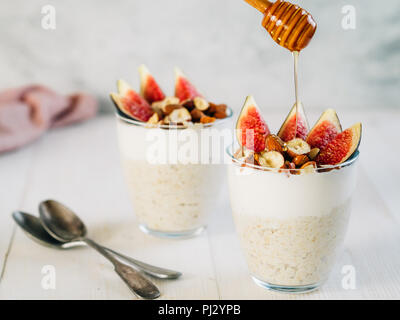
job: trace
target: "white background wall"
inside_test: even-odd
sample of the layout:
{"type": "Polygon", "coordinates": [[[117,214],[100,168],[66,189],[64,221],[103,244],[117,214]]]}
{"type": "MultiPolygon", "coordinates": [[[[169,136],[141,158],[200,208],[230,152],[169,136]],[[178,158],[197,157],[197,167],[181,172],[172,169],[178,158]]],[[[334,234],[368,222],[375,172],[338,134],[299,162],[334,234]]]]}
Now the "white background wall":
{"type": "MultiPolygon", "coordinates": [[[[75,0],[1,0],[0,5],[0,84],[1,88],[36,82],[45,83],[62,92],[81,90],[92,92],[100,98],[102,110],[112,110],[108,100],[108,93],[115,89],[115,80],[122,77],[138,87],[137,65],[145,62],[168,93],[173,93],[173,67],[178,64],[210,99],[217,102],[226,102],[235,108],[240,107],[246,95],[252,93],[265,112],[273,108],[280,108],[286,112],[294,101],[292,73],[292,58],[289,52],[275,44],[261,26],[261,14],[241,0],[119,0],[115,1],[75,0]],[[41,26],[41,7],[47,3],[56,7],[57,30],[44,30],[41,26]]],[[[301,96],[306,108],[321,109],[330,105],[338,109],[357,108],[399,108],[400,66],[400,1],[352,0],[342,1],[300,0],[296,2],[312,13],[318,24],[318,30],[312,42],[301,55],[300,66],[301,96]],[[342,7],[349,4],[355,6],[357,15],[357,25],[355,30],[342,30],[342,7]]]]}

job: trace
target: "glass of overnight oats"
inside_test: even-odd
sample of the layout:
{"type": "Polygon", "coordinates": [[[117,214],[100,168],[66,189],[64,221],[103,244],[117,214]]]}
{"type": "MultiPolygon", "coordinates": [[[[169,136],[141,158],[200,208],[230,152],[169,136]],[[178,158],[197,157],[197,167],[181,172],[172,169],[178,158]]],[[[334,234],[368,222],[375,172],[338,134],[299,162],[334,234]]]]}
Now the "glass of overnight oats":
{"type": "Polygon", "coordinates": [[[117,131],[123,169],[134,210],[142,231],[155,236],[177,238],[195,236],[205,229],[208,215],[214,211],[219,198],[220,185],[224,175],[221,165],[223,157],[222,147],[219,143],[226,143],[226,138],[231,137],[229,122],[233,112],[224,104],[217,104],[207,101],[178,69],[176,70],[175,95],[167,98],[145,66],[139,68],[141,83],[141,90],[138,94],[123,81],[118,81],[118,94],[110,94],[117,108],[117,131]]]}
{"type": "Polygon", "coordinates": [[[253,98],[248,97],[237,122],[238,147],[231,146],[226,150],[231,163],[228,169],[228,177],[232,211],[236,227],[252,278],[258,284],[266,288],[284,292],[306,292],[318,288],[327,278],[343,242],[347,227],[351,208],[352,196],[356,186],[358,150],[361,137],[361,123],[358,123],[343,132],[335,111],[331,109],[325,111],[310,131],[302,106],[292,109],[277,135],[271,134],[253,98]]]}

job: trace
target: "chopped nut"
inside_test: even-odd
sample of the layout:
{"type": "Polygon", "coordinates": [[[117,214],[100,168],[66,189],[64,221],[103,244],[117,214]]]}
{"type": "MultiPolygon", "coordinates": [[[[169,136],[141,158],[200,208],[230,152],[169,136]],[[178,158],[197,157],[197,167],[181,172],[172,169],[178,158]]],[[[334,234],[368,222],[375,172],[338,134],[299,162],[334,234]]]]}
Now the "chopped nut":
{"type": "Polygon", "coordinates": [[[168,122],[177,124],[178,123],[183,123],[191,120],[191,116],[189,112],[186,108],[181,107],[181,108],[173,110],[169,115],[164,118],[168,118],[168,122]]]}
{"type": "Polygon", "coordinates": [[[187,110],[188,108],[188,111],[192,111],[195,108],[194,101],[190,99],[186,100],[181,103],[183,107],[184,106],[187,110]]]}
{"type": "Polygon", "coordinates": [[[155,112],[149,119],[147,122],[149,124],[158,124],[159,121],[159,117],[157,113],[155,112]]]}
{"type": "Polygon", "coordinates": [[[302,155],[295,156],[292,160],[293,162],[296,166],[301,166],[310,160],[308,156],[304,154],[302,155]]]}
{"type": "Polygon", "coordinates": [[[302,172],[306,173],[310,173],[315,172],[315,170],[317,167],[317,163],[314,161],[309,161],[302,165],[300,169],[301,169],[305,170],[302,172]]]}
{"type": "Polygon", "coordinates": [[[156,110],[161,110],[164,112],[165,107],[168,105],[172,105],[181,103],[180,102],[179,98],[175,97],[167,97],[161,101],[153,102],[152,105],[153,110],[158,111],[156,110]]]}
{"type": "Polygon", "coordinates": [[[277,136],[272,134],[271,134],[267,136],[265,142],[267,151],[276,151],[282,153],[283,151],[284,142],[277,136]]]}
{"type": "Polygon", "coordinates": [[[259,160],[260,165],[273,168],[281,168],[284,164],[285,160],[282,154],[276,151],[269,151],[267,152],[262,152],[260,157],[259,160]]]}
{"type": "Polygon", "coordinates": [[[287,142],[287,152],[289,155],[289,156],[293,158],[297,156],[298,155],[307,154],[310,152],[310,148],[309,144],[305,141],[299,138],[295,138],[287,142]]]}
{"type": "Polygon", "coordinates": [[[205,124],[214,122],[216,119],[216,118],[203,115],[205,116],[201,117],[200,122],[200,123],[205,124]]]}
{"type": "Polygon", "coordinates": [[[284,164],[285,168],[288,169],[295,169],[296,167],[296,165],[294,163],[287,160],[286,160],[284,164]]]}
{"type": "Polygon", "coordinates": [[[200,122],[200,119],[204,116],[205,116],[203,112],[197,109],[193,109],[190,113],[192,118],[192,121],[196,122],[200,122]]]}
{"type": "Polygon", "coordinates": [[[196,97],[195,99],[194,97],[194,104],[197,109],[201,111],[204,111],[208,109],[209,107],[209,103],[204,99],[200,97],[196,97]]]}
{"type": "Polygon", "coordinates": [[[218,119],[223,119],[227,117],[226,112],[217,112],[213,114],[214,117],[218,119]]]}
{"type": "Polygon", "coordinates": [[[210,106],[207,110],[207,114],[208,114],[215,117],[215,118],[220,119],[226,118],[227,114],[226,116],[227,105],[225,104],[216,104],[209,102],[210,106]]]}
{"type": "Polygon", "coordinates": [[[164,114],[167,115],[168,115],[174,111],[174,110],[182,108],[182,106],[178,104],[169,104],[164,107],[164,114]]]}
{"type": "Polygon", "coordinates": [[[314,160],[317,156],[319,154],[320,150],[319,148],[315,148],[311,149],[311,150],[308,155],[310,159],[310,160],[314,160]]]}
{"type": "Polygon", "coordinates": [[[170,122],[169,116],[165,116],[161,121],[164,122],[162,123],[168,125],[170,122]]]}

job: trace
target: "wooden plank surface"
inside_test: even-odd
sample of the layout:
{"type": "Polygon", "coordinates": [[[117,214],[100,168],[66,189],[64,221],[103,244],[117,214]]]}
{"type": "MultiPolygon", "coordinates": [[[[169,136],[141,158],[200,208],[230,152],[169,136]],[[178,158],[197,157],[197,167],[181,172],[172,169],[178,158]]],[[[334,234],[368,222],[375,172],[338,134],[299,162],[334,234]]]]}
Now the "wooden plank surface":
{"type": "MultiPolygon", "coordinates": [[[[114,273],[109,263],[96,253],[87,248],[59,251],[39,246],[31,241],[18,229],[13,237],[13,224],[10,218],[11,211],[18,208],[37,214],[37,204],[43,199],[52,198],[61,200],[77,211],[87,224],[92,237],[101,243],[144,261],[182,271],[186,275],[179,281],[156,281],[166,299],[279,299],[400,298],[400,249],[399,202],[393,190],[399,190],[399,171],[396,167],[390,176],[384,166],[372,166],[377,157],[373,154],[381,140],[390,137],[390,131],[395,129],[393,117],[399,113],[387,112],[387,123],[383,114],[363,113],[364,133],[359,181],[354,203],[354,208],[346,240],[344,253],[338,261],[329,280],[322,289],[309,294],[297,295],[276,294],[256,286],[248,276],[247,268],[236,236],[227,195],[227,188],[223,185],[224,199],[214,213],[207,232],[197,238],[185,240],[162,240],[145,235],[138,230],[122,178],[116,140],[114,119],[110,116],[101,116],[85,124],[52,131],[38,142],[16,153],[0,157],[0,187],[2,198],[0,204],[0,262],[4,262],[4,257],[10,248],[3,276],[0,282],[0,299],[135,299],[114,273]],[[356,271],[356,290],[344,290],[341,285],[343,276],[341,272],[344,265],[353,265],[356,271]],[[56,290],[46,290],[42,288],[42,268],[47,265],[54,266],[56,271],[56,290]],[[382,125],[390,123],[382,130],[382,125]]],[[[279,126],[282,114],[270,114],[269,119],[272,128],[279,126]]],[[[347,112],[345,127],[358,120],[356,113],[347,112]]],[[[398,150],[389,150],[388,165],[394,164],[398,150]]],[[[318,114],[312,114],[311,122],[317,118],[318,114]]]]}
{"type": "Polygon", "coordinates": [[[11,212],[20,206],[26,194],[26,187],[30,177],[30,170],[32,167],[32,159],[34,147],[30,146],[25,149],[20,151],[11,153],[0,157],[0,283],[4,273],[4,269],[15,230],[14,224],[11,218],[11,212]]]}

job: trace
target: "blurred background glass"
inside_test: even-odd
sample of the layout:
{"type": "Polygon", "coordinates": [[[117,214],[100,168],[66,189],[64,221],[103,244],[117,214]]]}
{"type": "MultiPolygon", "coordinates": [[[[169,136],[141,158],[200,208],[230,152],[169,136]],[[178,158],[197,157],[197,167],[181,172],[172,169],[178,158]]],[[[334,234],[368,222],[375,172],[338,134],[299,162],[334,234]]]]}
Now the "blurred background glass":
{"type": "MultiPolygon", "coordinates": [[[[167,93],[173,94],[173,67],[178,64],[201,91],[213,101],[227,103],[237,110],[243,102],[246,95],[253,94],[265,113],[272,109],[281,109],[285,114],[294,101],[292,57],[288,51],[278,46],[261,26],[262,15],[242,0],[154,0],[150,1],[128,0],[108,1],[15,0],[0,2],[0,29],[2,45],[0,52],[0,87],[5,88],[34,82],[45,84],[63,93],[79,90],[94,93],[100,100],[102,111],[113,111],[107,94],[115,88],[115,81],[122,77],[138,89],[137,66],[142,63],[146,63],[167,93]],[[56,30],[44,30],[41,25],[41,7],[48,4],[56,8],[56,30]]],[[[300,55],[300,95],[307,109],[321,110],[327,107],[335,107],[338,111],[350,108],[399,108],[400,62],[400,0],[374,1],[370,0],[336,1],[299,0],[295,2],[312,13],[318,24],[316,35],[310,44],[300,55]],[[347,30],[342,29],[342,7],[351,4],[356,10],[356,29],[347,30]]]]}

